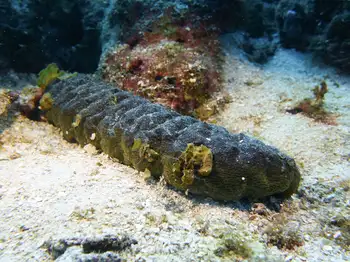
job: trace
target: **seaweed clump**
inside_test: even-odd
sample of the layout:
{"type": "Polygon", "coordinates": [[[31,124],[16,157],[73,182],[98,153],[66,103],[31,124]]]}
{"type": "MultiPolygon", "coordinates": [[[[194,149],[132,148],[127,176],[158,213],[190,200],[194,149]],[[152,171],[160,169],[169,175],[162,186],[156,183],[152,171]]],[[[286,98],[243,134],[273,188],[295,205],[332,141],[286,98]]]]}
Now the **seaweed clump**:
{"type": "Polygon", "coordinates": [[[325,95],[328,91],[328,87],[326,82],[322,81],[320,85],[315,86],[313,90],[314,98],[307,98],[300,102],[294,108],[286,110],[289,113],[296,114],[301,113],[315,120],[316,121],[324,123],[330,125],[336,125],[335,116],[325,110],[324,105],[325,95]]]}
{"type": "Polygon", "coordinates": [[[64,72],[59,70],[58,66],[56,64],[52,63],[53,64],[50,64],[44,69],[39,72],[39,74],[37,82],[37,86],[42,89],[45,90],[45,88],[55,80],[64,74],[64,72]]]}
{"type": "Polygon", "coordinates": [[[285,250],[295,250],[299,247],[303,246],[305,242],[304,237],[300,230],[300,221],[293,219],[293,215],[297,211],[296,206],[288,204],[288,202],[284,205],[283,205],[279,213],[270,213],[264,214],[269,221],[264,228],[263,235],[265,240],[268,245],[276,246],[278,249],[285,250]]]}
{"type": "Polygon", "coordinates": [[[58,66],[56,64],[52,63],[45,68],[39,72],[37,81],[36,86],[27,86],[23,88],[19,95],[19,99],[20,109],[21,113],[30,119],[35,120],[41,120],[40,110],[40,106],[42,106],[46,109],[48,109],[53,102],[51,98],[51,102],[47,93],[42,101],[41,101],[47,86],[52,83],[57,79],[65,74],[65,72],[59,70],[58,66]]]}
{"type": "Polygon", "coordinates": [[[172,172],[165,173],[165,180],[179,189],[185,190],[192,185],[194,181],[196,176],[205,177],[210,175],[213,167],[213,155],[210,149],[204,145],[196,146],[192,143],[187,145],[186,151],[184,151],[176,162],[172,164],[172,172]]]}
{"type": "Polygon", "coordinates": [[[291,221],[287,223],[286,218],[281,218],[277,217],[275,221],[266,227],[264,234],[266,235],[267,243],[271,245],[275,246],[280,249],[289,250],[293,250],[299,247],[304,245],[304,240],[302,235],[299,230],[299,227],[296,222],[291,221]]]}
{"type": "Polygon", "coordinates": [[[221,258],[234,259],[236,259],[233,261],[242,261],[242,260],[251,258],[254,253],[252,247],[250,246],[249,239],[246,238],[242,233],[236,232],[225,232],[218,237],[221,238],[221,244],[214,252],[215,255],[221,258]]]}
{"type": "Polygon", "coordinates": [[[53,99],[49,93],[44,94],[47,87],[55,81],[59,79],[59,80],[63,80],[72,77],[76,75],[76,73],[72,74],[60,70],[56,64],[52,63],[45,68],[39,72],[37,80],[35,85],[27,85],[23,87],[21,91],[8,91],[6,95],[11,103],[15,102],[18,107],[18,109],[23,115],[32,120],[41,120],[42,118],[41,110],[49,110],[53,103],[53,99]]]}

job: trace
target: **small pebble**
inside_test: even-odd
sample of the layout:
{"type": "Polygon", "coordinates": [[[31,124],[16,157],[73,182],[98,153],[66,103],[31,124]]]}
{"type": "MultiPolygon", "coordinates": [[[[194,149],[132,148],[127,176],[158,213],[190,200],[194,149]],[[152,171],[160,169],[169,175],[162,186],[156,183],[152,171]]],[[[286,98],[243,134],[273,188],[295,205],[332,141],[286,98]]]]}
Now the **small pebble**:
{"type": "Polygon", "coordinates": [[[342,235],[340,231],[338,231],[333,235],[334,239],[336,239],[340,237],[342,235]]]}
{"type": "Polygon", "coordinates": [[[95,155],[97,154],[97,150],[96,147],[92,146],[94,145],[88,144],[85,146],[84,147],[84,151],[88,153],[90,155],[95,155]]]}
{"type": "Polygon", "coordinates": [[[327,196],[324,200],[325,203],[329,203],[335,198],[335,194],[330,194],[332,195],[327,196]]]}
{"type": "Polygon", "coordinates": [[[332,247],[328,245],[324,245],[323,248],[324,251],[331,251],[334,249],[332,247]]]}

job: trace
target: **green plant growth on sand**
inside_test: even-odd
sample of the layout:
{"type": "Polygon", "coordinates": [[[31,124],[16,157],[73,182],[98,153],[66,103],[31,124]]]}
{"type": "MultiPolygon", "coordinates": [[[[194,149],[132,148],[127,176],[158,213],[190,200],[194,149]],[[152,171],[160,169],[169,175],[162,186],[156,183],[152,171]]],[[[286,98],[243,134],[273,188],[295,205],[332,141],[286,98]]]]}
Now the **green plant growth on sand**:
{"type": "Polygon", "coordinates": [[[219,244],[219,247],[213,252],[219,257],[226,258],[239,259],[237,260],[231,260],[234,261],[240,261],[244,259],[249,259],[253,255],[253,251],[251,247],[249,246],[249,242],[244,235],[238,232],[230,231],[220,235],[219,237],[221,240],[219,244]]]}
{"type": "Polygon", "coordinates": [[[92,207],[84,209],[77,207],[75,207],[75,208],[71,214],[70,215],[70,219],[79,221],[84,220],[89,221],[93,219],[94,219],[94,217],[96,210],[92,207]]]}
{"type": "Polygon", "coordinates": [[[293,114],[301,113],[320,122],[331,125],[336,125],[335,116],[331,114],[324,109],[324,105],[325,95],[328,91],[328,87],[326,82],[322,81],[320,85],[315,86],[313,90],[314,98],[307,98],[298,103],[295,107],[286,111],[293,114]]]}
{"type": "Polygon", "coordinates": [[[287,217],[282,214],[278,214],[280,215],[275,216],[275,220],[269,224],[267,226],[264,231],[264,235],[266,236],[266,242],[271,245],[276,246],[280,249],[289,250],[293,250],[298,247],[302,246],[304,244],[304,240],[302,235],[299,229],[297,222],[293,221],[289,221],[287,217]]]}

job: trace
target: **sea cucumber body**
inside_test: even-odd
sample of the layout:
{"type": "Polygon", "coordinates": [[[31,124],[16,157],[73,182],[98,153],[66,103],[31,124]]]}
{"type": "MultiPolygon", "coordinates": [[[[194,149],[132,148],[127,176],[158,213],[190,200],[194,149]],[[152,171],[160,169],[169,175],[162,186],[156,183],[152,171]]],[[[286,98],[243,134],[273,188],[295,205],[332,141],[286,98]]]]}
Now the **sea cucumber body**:
{"type": "Polygon", "coordinates": [[[53,106],[46,113],[48,120],[63,131],[65,139],[77,142],[81,145],[92,144],[114,158],[141,171],[148,169],[154,177],[163,176],[168,183],[182,190],[187,190],[192,193],[211,197],[217,200],[235,200],[243,198],[257,198],[277,194],[288,196],[296,192],[300,181],[300,174],[294,160],[274,148],[243,134],[232,134],[222,127],[205,123],[188,116],[183,116],[171,110],[125,91],[119,89],[87,75],[80,75],[53,84],[45,90],[51,94],[53,101],[53,106]],[[183,174],[176,173],[174,168],[189,144],[208,147],[212,155],[212,167],[209,175],[202,176],[194,171],[193,180],[188,184],[181,184],[184,180],[183,174]]]}

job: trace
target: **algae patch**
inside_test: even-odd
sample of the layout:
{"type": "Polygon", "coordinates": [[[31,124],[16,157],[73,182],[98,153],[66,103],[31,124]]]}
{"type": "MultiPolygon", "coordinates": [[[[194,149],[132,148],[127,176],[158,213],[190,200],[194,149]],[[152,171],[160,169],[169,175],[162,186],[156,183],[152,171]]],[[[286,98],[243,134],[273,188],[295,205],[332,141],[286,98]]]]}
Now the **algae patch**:
{"type": "Polygon", "coordinates": [[[313,88],[314,99],[308,98],[301,101],[293,108],[287,110],[288,113],[295,114],[301,113],[310,118],[314,119],[315,121],[330,125],[337,125],[336,120],[336,116],[327,111],[324,107],[325,94],[328,92],[328,87],[326,82],[322,81],[321,83],[313,88]]]}
{"type": "Polygon", "coordinates": [[[213,165],[213,155],[210,149],[204,145],[196,146],[192,143],[188,144],[186,149],[181,155],[178,160],[172,166],[172,170],[171,174],[168,174],[166,178],[177,188],[185,190],[186,189],[193,184],[196,175],[205,177],[210,175],[213,165]]]}
{"type": "Polygon", "coordinates": [[[42,97],[39,102],[40,108],[42,110],[50,110],[52,107],[54,102],[52,97],[50,93],[45,93],[42,97]]]}
{"type": "Polygon", "coordinates": [[[37,81],[37,86],[39,87],[43,90],[45,90],[47,86],[54,82],[57,79],[64,80],[68,79],[77,75],[77,73],[68,73],[64,71],[61,71],[55,63],[51,63],[45,68],[39,72],[39,75],[37,81]]]}
{"type": "Polygon", "coordinates": [[[59,70],[58,66],[56,64],[52,63],[53,64],[50,64],[44,69],[39,72],[39,76],[37,82],[37,86],[38,86],[42,89],[44,89],[55,80],[64,74],[64,72],[59,70]]]}

